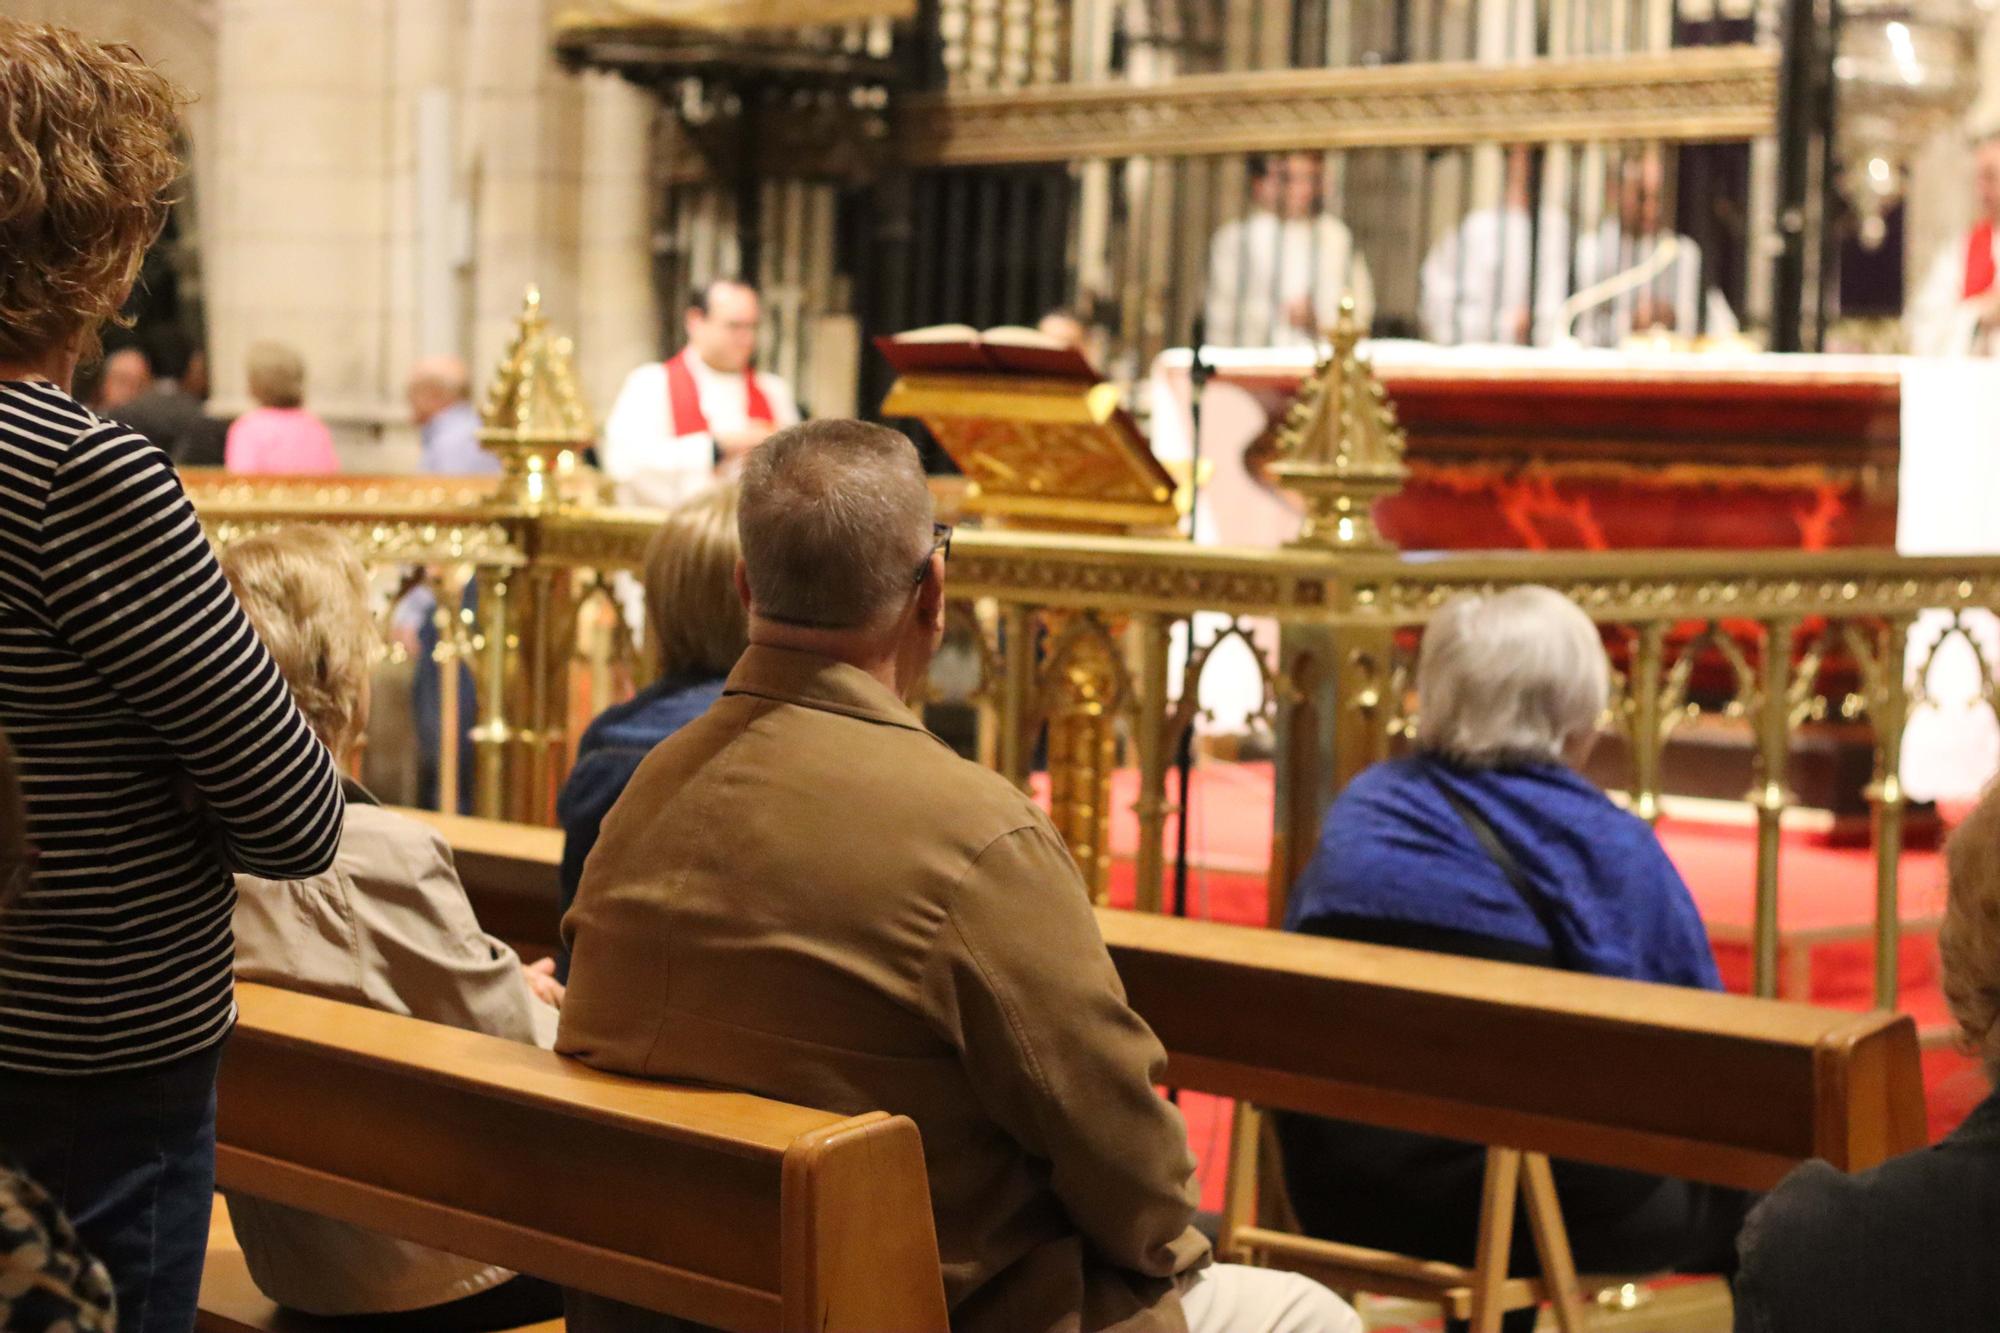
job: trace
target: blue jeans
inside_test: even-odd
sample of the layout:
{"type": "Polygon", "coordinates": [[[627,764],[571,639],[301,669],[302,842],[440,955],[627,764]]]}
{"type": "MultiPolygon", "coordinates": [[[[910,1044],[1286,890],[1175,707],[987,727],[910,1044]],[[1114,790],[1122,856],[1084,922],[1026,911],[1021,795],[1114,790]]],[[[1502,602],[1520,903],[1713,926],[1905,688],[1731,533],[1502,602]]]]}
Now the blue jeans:
{"type": "Polygon", "coordinates": [[[155,1068],[113,1074],[66,1077],[17,1074],[0,1069],[0,1150],[17,1162],[67,1213],[87,1249],[107,1267],[116,1288],[119,1333],[190,1333],[194,1326],[214,1193],[215,1151],[215,1083],[223,1042],[207,1050],[155,1068]]]}

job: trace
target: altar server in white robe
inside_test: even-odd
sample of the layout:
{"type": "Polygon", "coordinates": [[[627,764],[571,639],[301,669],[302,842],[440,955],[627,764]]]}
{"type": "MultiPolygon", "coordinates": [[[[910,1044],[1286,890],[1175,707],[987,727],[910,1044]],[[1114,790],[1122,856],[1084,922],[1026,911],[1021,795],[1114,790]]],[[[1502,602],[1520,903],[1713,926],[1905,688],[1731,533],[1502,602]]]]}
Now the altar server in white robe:
{"type": "Polygon", "coordinates": [[[606,422],[603,470],[616,484],[620,504],[668,508],[734,473],[744,456],[777,429],[798,423],[800,415],[793,393],[780,377],[753,368],[760,312],[758,291],[744,280],[718,279],[695,293],[685,316],[687,343],[672,359],[640,366],[628,375],[606,422]]]}
{"type": "Polygon", "coordinates": [[[1367,261],[1356,249],[1348,227],[1322,207],[1324,163],[1320,153],[1296,152],[1276,157],[1254,157],[1251,162],[1251,210],[1246,217],[1223,224],[1211,238],[1203,340],[1219,346],[1270,347],[1313,345],[1336,318],[1343,295],[1353,295],[1359,324],[1365,331],[1373,316],[1374,296],[1367,261]]]}
{"type": "Polygon", "coordinates": [[[1976,220],[1935,254],[1904,316],[1909,352],[1922,356],[1990,355],[1996,350],[1994,335],[2000,328],[2000,284],[1996,284],[1996,271],[2000,271],[2000,250],[1996,250],[1996,221],[2000,221],[2000,129],[1994,129],[1981,138],[1974,148],[1974,179],[1977,207],[1976,220]]]}
{"type": "Polygon", "coordinates": [[[1499,206],[1475,208],[1430,249],[1420,269],[1420,313],[1424,338],[1440,344],[1525,344],[1531,341],[1537,315],[1546,320],[1551,312],[1531,309],[1530,289],[1536,273],[1544,276],[1533,288],[1539,294],[1563,295],[1546,275],[1559,272],[1566,276],[1570,250],[1568,218],[1553,208],[1543,207],[1537,216],[1530,208],[1532,190],[1530,150],[1518,144],[1509,149],[1504,197],[1499,206]]]}
{"type": "Polygon", "coordinates": [[[1690,338],[1738,333],[1738,319],[1718,290],[1704,283],[1701,249],[1692,238],[1663,228],[1660,208],[1664,169],[1658,150],[1648,149],[1619,161],[1613,172],[1613,206],[1596,229],[1577,234],[1569,263],[1553,263],[1537,274],[1536,342],[1546,345],[1564,340],[1562,305],[1568,297],[1659,260],[1659,268],[1642,283],[1592,305],[1570,324],[1577,341],[1590,346],[1617,347],[1628,335],[1663,329],[1690,338]]]}

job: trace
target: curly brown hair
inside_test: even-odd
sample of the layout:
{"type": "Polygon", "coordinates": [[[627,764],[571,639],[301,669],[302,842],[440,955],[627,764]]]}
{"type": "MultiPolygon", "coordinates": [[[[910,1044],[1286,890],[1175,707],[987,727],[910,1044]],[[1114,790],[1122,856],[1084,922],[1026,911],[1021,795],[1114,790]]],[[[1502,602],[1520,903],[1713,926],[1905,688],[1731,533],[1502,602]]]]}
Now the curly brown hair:
{"type": "Polygon", "coordinates": [[[166,220],[181,164],[176,150],[181,93],[128,46],[92,42],[68,30],[0,18],[0,359],[33,361],[116,317],[146,250],[166,220]]]}

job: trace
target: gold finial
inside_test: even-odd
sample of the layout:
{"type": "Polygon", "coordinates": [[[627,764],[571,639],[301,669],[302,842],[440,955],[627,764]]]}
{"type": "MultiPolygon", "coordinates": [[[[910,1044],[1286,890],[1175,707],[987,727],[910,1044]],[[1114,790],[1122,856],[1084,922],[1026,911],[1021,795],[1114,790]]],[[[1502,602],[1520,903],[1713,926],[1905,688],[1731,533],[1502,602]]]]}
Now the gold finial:
{"type": "Polygon", "coordinates": [[[595,438],[591,418],[583,406],[577,382],[570,338],[552,335],[543,316],[538,286],[529,284],[514,335],[488,387],[483,404],[480,442],[502,460],[503,476],[496,502],[540,507],[555,500],[554,481],[595,438]]]}
{"type": "Polygon", "coordinates": [[[1279,429],[1276,440],[1279,457],[1273,469],[1281,484],[1303,496],[1308,507],[1304,525],[1294,545],[1334,549],[1386,549],[1391,545],[1378,531],[1371,514],[1376,499],[1399,492],[1406,476],[1404,435],[1380,382],[1356,349],[1361,335],[1351,295],[1342,299],[1337,322],[1328,333],[1331,348],[1297,396],[1279,429]]]}

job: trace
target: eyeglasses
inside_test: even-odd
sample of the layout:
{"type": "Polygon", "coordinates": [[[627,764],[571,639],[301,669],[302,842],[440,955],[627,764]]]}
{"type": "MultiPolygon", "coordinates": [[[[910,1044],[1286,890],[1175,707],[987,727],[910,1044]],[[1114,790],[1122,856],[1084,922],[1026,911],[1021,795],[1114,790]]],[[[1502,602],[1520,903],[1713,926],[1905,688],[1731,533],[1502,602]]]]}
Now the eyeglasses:
{"type": "Polygon", "coordinates": [[[947,561],[950,555],[951,544],[954,528],[948,524],[934,522],[932,528],[933,541],[925,556],[916,569],[912,581],[913,587],[921,585],[929,569],[932,556],[942,554],[947,561]]]}

